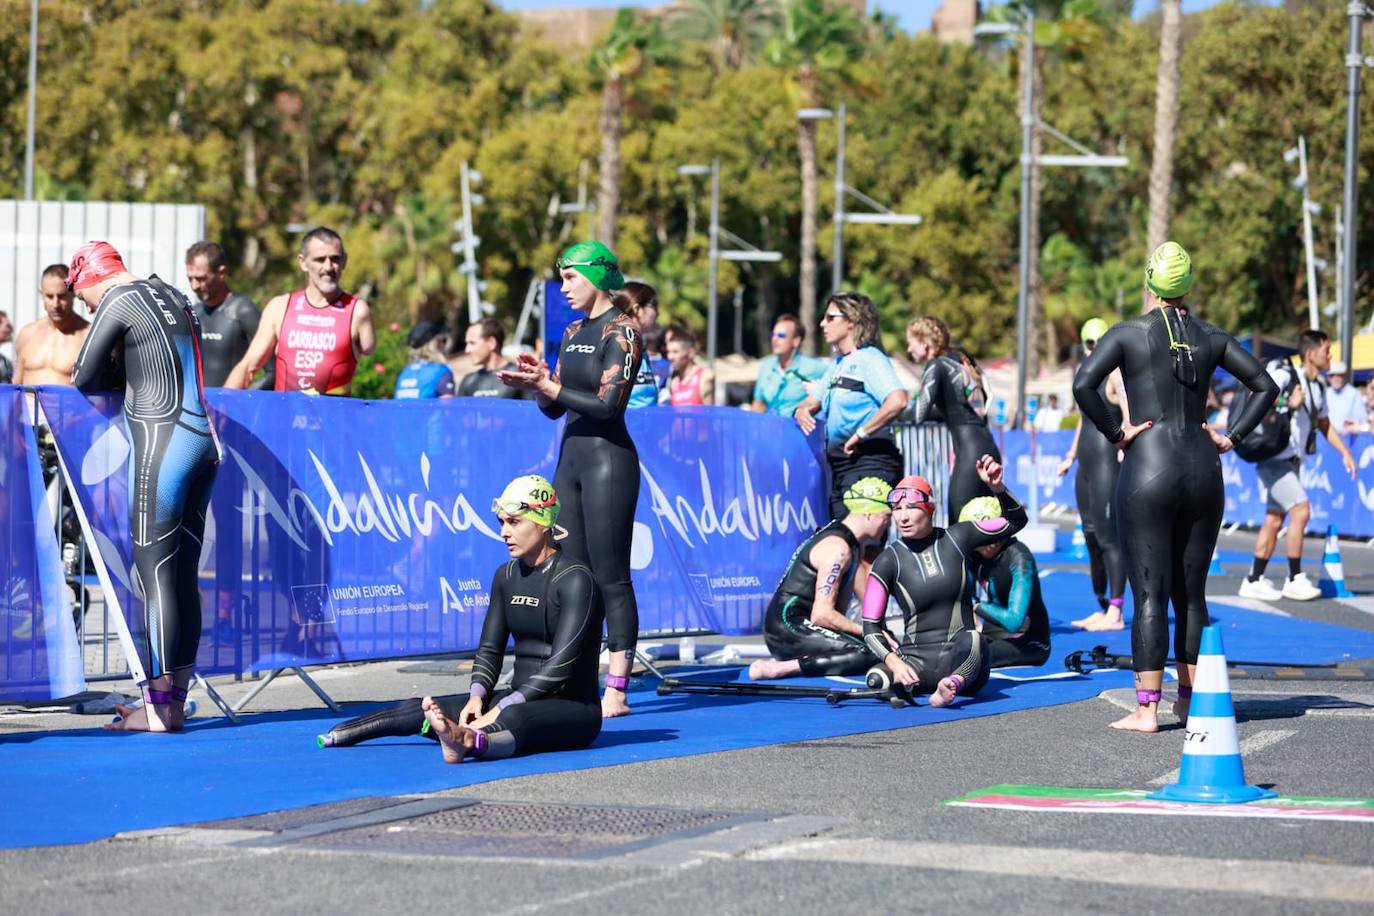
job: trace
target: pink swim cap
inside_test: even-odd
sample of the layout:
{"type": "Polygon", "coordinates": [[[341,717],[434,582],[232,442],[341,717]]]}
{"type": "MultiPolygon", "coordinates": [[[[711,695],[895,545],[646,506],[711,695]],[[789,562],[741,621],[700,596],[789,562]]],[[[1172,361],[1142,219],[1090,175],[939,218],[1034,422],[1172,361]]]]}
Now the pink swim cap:
{"type": "Polygon", "coordinates": [[[127,270],[118,251],[106,241],[91,241],[79,248],[72,256],[69,269],[68,284],[74,290],[81,290],[97,284],[117,274],[127,270]]]}

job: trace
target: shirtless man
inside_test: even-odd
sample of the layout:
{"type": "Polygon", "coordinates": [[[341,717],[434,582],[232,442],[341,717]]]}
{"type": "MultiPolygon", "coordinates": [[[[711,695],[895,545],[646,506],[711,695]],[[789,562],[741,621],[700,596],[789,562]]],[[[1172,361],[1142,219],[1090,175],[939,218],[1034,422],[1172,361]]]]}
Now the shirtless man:
{"type": "Polygon", "coordinates": [[[273,298],[264,308],[261,321],[246,354],[225,380],[226,388],[246,388],[257,372],[276,351],[275,390],[348,396],[359,359],[375,351],[376,339],[370,308],[365,301],[344,291],[339,281],[348,261],[341,236],[322,226],[304,236],[297,261],[306,278],[305,288],[273,298]]]}
{"type": "Polygon", "coordinates": [[[46,268],[41,275],[40,290],[45,315],[27,325],[20,331],[16,344],[17,359],[14,378],[14,384],[70,386],[74,366],[90,327],[90,323],[74,311],[74,296],[67,286],[68,268],[63,264],[55,264],[46,268]]]}

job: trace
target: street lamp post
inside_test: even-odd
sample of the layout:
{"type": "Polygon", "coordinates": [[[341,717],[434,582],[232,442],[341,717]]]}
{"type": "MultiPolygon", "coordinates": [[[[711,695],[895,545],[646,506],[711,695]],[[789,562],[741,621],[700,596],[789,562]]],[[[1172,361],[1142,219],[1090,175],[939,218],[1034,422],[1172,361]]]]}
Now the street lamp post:
{"type": "Polygon", "coordinates": [[[708,250],[707,359],[714,369],[718,347],[717,323],[718,311],[718,268],[720,260],[744,261],[765,261],[776,262],[781,260],[781,253],[776,251],[763,251],[749,244],[720,226],[720,168],[718,159],[713,159],[710,165],[690,164],[679,166],[677,172],[685,176],[711,175],[711,189],[710,220],[708,234],[708,250]],[[722,249],[720,243],[723,236],[734,244],[741,245],[740,249],[722,249]]]}
{"type": "Polygon", "coordinates": [[[1312,216],[1321,212],[1320,206],[1312,203],[1309,197],[1309,186],[1305,140],[1301,135],[1297,146],[1286,151],[1284,155],[1285,161],[1292,163],[1295,159],[1298,163],[1299,174],[1295,181],[1302,192],[1302,208],[1303,228],[1306,268],[1306,280],[1309,310],[1309,327],[1314,330],[1319,329],[1318,296],[1316,277],[1316,260],[1314,254],[1312,216]]]}
{"type": "Polygon", "coordinates": [[[28,92],[26,126],[25,165],[25,200],[34,200],[34,144],[38,42],[38,0],[31,0],[31,19],[28,76],[28,92]]]}
{"type": "Polygon", "coordinates": [[[833,117],[837,118],[838,136],[834,185],[834,211],[833,216],[834,236],[832,250],[832,293],[839,291],[843,283],[844,243],[844,226],[846,222],[858,224],[919,225],[923,220],[919,215],[895,213],[879,202],[847,185],[846,178],[846,127],[847,105],[841,104],[836,112],[825,108],[802,108],[797,114],[798,120],[823,120],[833,117]],[[877,212],[846,212],[845,195],[853,196],[877,212]]]}
{"type": "Polygon", "coordinates": [[[1346,8],[1349,21],[1349,43],[1345,62],[1348,70],[1346,149],[1344,184],[1344,239],[1342,285],[1343,322],[1340,333],[1342,358],[1353,372],[1354,367],[1352,347],[1355,318],[1354,307],[1357,275],[1356,228],[1358,187],[1359,119],[1359,97],[1361,90],[1362,69],[1365,63],[1362,50],[1363,24],[1370,11],[1363,0],[1351,0],[1346,8]]]}

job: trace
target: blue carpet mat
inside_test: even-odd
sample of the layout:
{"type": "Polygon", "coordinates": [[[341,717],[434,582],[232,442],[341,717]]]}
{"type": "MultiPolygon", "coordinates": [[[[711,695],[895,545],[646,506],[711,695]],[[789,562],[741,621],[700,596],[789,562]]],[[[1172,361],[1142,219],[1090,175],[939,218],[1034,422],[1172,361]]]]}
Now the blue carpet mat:
{"type": "MultiPolygon", "coordinates": [[[[253,715],[237,728],[217,719],[196,721],[180,736],[125,735],[93,729],[15,734],[0,738],[0,774],[4,775],[0,848],[85,842],[125,831],[226,818],[365,796],[435,791],[517,776],[591,768],[958,720],[1084,700],[1108,688],[1130,686],[1130,672],[1099,672],[1090,676],[1068,674],[1061,665],[1065,653],[1103,643],[1116,652],[1129,652],[1129,633],[1084,634],[1066,623],[1094,604],[1085,574],[1051,571],[1042,581],[1048,606],[1064,611],[1054,626],[1052,661],[1045,667],[1001,670],[978,697],[941,711],[924,706],[894,710],[871,699],[827,707],[825,700],[656,695],[652,678],[632,692],[633,716],[608,722],[597,742],[586,751],[444,766],[434,743],[422,738],[384,740],[349,749],[318,750],[313,737],[340,719],[323,709],[253,715]]],[[[1212,607],[1230,658],[1320,663],[1374,655],[1374,634],[1224,606],[1212,607]]],[[[694,672],[697,679],[745,679],[742,668],[694,672]]],[[[350,704],[348,717],[377,708],[376,704],[350,704]]]]}

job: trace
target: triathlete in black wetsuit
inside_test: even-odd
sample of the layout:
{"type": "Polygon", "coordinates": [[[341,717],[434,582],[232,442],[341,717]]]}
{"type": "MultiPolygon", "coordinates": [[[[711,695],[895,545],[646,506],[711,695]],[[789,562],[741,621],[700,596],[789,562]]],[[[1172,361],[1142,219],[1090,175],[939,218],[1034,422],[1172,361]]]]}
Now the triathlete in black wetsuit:
{"type": "Polygon", "coordinates": [[[891,488],[887,482],[875,477],[860,479],[842,494],[847,513],[842,520],[832,521],[810,535],[794,553],[764,616],[764,637],[773,658],[752,663],[748,674],[755,680],[802,675],[810,677],[861,674],[880,660],[865,647],[862,625],[845,616],[865,546],[883,543],[892,518],[887,501],[891,488]]]}
{"type": "Polygon", "coordinates": [[[611,659],[602,712],[609,717],[630,713],[624,696],[637,642],[638,612],[630,574],[630,553],[640,482],[638,453],[625,425],[625,408],[641,360],[642,345],[632,299],[621,291],[625,282],[612,252],[600,242],[581,242],[570,247],[556,263],[563,281],[562,291],[574,309],[588,316],[569,325],[560,348],[556,372],[551,377],[546,364],[530,354],[521,354],[516,369],[500,372],[503,382],[534,393],[542,413],[554,420],[568,413],[554,484],[562,499],[566,550],[570,556],[589,563],[606,607],[607,641],[611,659]]]}
{"type": "MultiPolygon", "coordinates": [[[[981,596],[973,610],[983,621],[981,632],[991,668],[1042,665],[1048,660],[1050,649],[1050,626],[1047,610],[1043,601],[1036,562],[1030,549],[1013,537],[975,548],[977,563],[975,571],[981,596]]],[[[999,501],[992,497],[979,497],[964,506],[959,515],[959,522],[1000,520],[1002,513],[999,501]]]]}
{"type": "Polygon", "coordinates": [[[109,390],[121,376],[125,383],[124,414],[132,446],[129,493],[135,575],[142,590],[148,650],[146,705],[139,710],[124,710],[121,729],[163,731],[182,727],[182,706],[195,662],[202,627],[197,572],[209,498],[221,455],[208,419],[202,393],[198,327],[186,297],[155,276],[142,281],[128,273],[115,249],[106,242],[91,242],[73,254],[68,280],[95,317],[73,369],[72,383],[85,394],[109,390]]]}
{"type": "Polygon", "coordinates": [[[1132,634],[1138,709],[1112,726],[1147,732],[1157,731],[1157,707],[1168,648],[1168,606],[1172,600],[1175,616],[1174,656],[1179,660],[1180,710],[1186,713],[1201,632],[1209,621],[1204,587],[1223,512],[1224,495],[1220,456],[1259,422],[1277,396],[1277,387],[1260,364],[1228,334],[1191,316],[1181,304],[1192,283],[1192,260],[1179,244],[1167,241],[1152,254],[1145,273],[1150,312],[1116,325],[1103,338],[1075,375],[1073,393],[1083,413],[1117,448],[1127,448],[1118,483],[1118,519],[1135,606],[1132,634]],[[1232,421],[1228,438],[1205,427],[1207,392],[1216,367],[1224,367],[1256,394],[1232,421]],[[1124,426],[1115,421],[1099,389],[1109,374],[1120,367],[1133,420],[1124,426]]]}
{"type": "Polygon", "coordinates": [[[496,570],[468,694],[410,700],[341,724],[317,739],[320,747],[343,747],[377,737],[425,734],[443,744],[445,760],[452,763],[467,757],[498,759],[518,753],[579,749],[591,744],[602,728],[597,686],[603,610],[590,571],[561,552],[551,534],[559,516],[559,503],[551,485],[539,476],[517,478],[494,503],[512,559],[496,570]],[[508,642],[514,638],[514,670],[510,688],[496,689],[508,642]]]}
{"type": "MultiPolygon", "coordinates": [[[[1058,469],[1059,477],[1065,475],[1077,459],[1078,469],[1075,479],[1075,496],[1089,558],[1090,577],[1100,610],[1071,622],[1074,626],[1093,631],[1124,629],[1123,613],[1126,571],[1114,506],[1122,454],[1090,423],[1085,423],[1080,413],[1071,450],[1058,469]]],[[[1100,390],[1116,423],[1129,419],[1119,371],[1108,376],[1100,390]]],[[[1081,338],[1086,354],[1090,354],[1110,326],[1103,318],[1091,318],[1082,327],[1081,338]]]]}
{"type": "Polygon", "coordinates": [[[991,493],[976,471],[980,456],[989,455],[1000,463],[1001,455],[988,428],[985,415],[986,397],[981,380],[955,356],[950,353],[948,328],[941,320],[931,317],[913,319],[907,330],[908,349],[914,359],[925,364],[921,386],[909,415],[911,422],[919,423],[934,419],[943,420],[949,431],[954,452],[954,462],[949,477],[947,497],[948,518],[955,519],[961,507],[976,497],[991,493]]]}
{"type": "MultiPolygon", "coordinates": [[[[260,319],[259,309],[247,296],[231,291],[227,283],[227,266],[224,251],[216,242],[200,241],[191,246],[186,252],[186,274],[195,298],[191,298],[191,306],[200,324],[202,341],[201,352],[203,378],[205,387],[222,387],[230,372],[244,356],[257,331],[260,319]]],[[[253,389],[272,390],[274,383],[274,363],[268,363],[266,375],[249,386],[253,389]]]]}
{"type": "Polygon", "coordinates": [[[990,664],[981,635],[974,629],[972,571],[978,561],[973,550],[1012,535],[1026,525],[1027,513],[1003,485],[1003,467],[990,455],[983,455],[976,466],[981,481],[993,491],[1000,504],[1001,517],[991,520],[958,522],[945,529],[933,527],[934,499],[930,485],[922,478],[910,475],[893,488],[889,499],[900,538],[890,543],[873,564],[863,602],[864,640],[892,674],[892,679],[918,693],[930,693],[932,706],[947,706],[956,694],[975,694],[986,682],[990,664]],[[906,623],[899,650],[891,650],[883,624],[889,596],[895,599],[906,623]]]}

